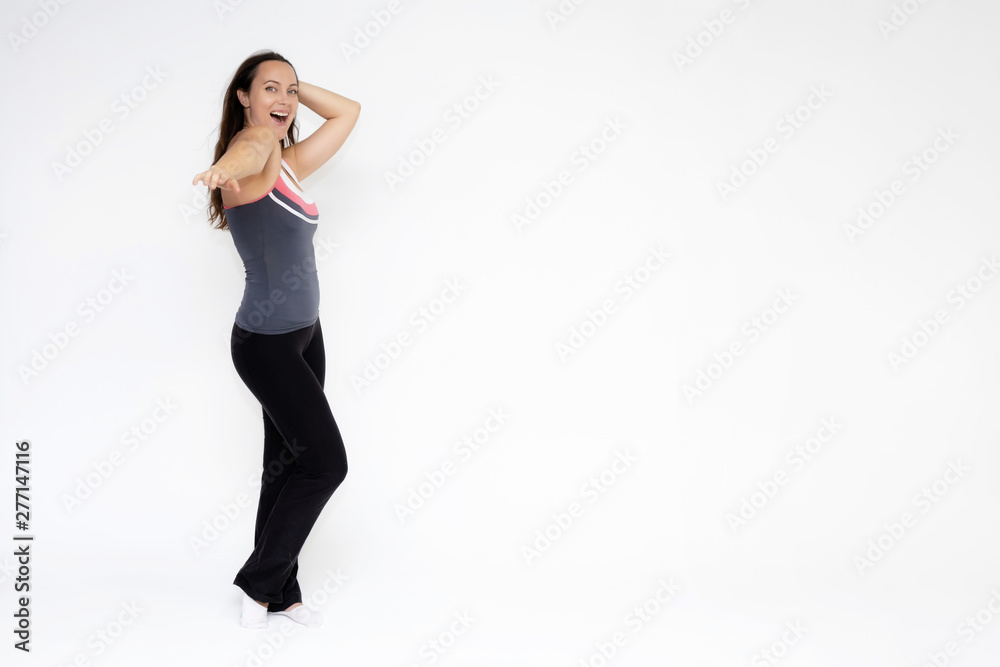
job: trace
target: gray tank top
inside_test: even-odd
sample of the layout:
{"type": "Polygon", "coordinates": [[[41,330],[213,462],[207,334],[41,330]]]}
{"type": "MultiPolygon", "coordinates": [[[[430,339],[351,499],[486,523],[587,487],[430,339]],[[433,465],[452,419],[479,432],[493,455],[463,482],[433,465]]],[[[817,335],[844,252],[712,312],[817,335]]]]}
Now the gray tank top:
{"type": "Polygon", "coordinates": [[[318,221],[317,205],[294,183],[299,181],[283,158],[281,164],[291,177],[280,171],[278,179],[267,193],[254,201],[224,209],[236,248],[244,264],[246,275],[244,295],[235,317],[235,324],[248,331],[264,334],[279,334],[312,325],[318,320],[319,287],[313,240],[318,221]]]}

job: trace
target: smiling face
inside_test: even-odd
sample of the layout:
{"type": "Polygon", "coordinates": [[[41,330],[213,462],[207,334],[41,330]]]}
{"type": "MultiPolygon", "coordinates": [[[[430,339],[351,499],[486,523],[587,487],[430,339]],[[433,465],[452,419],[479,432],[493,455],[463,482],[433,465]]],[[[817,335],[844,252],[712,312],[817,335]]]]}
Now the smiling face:
{"type": "Polygon", "coordinates": [[[298,102],[297,96],[298,84],[293,68],[287,63],[270,59],[259,64],[249,91],[238,89],[237,94],[244,109],[244,128],[254,126],[268,126],[274,131],[279,140],[284,139],[296,115],[298,102]]]}

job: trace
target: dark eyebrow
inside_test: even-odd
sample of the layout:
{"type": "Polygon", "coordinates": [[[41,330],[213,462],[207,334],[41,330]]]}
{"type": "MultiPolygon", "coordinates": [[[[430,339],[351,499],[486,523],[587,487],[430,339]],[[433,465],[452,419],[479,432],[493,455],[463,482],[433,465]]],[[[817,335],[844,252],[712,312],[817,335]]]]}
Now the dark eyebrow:
{"type": "MultiPolygon", "coordinates": [[[[264,84],[269,83],[275,83],[280,85],[280,82],[271,80],[267,81],[265,81],[264,84]]],[[[292,86],[298,86],[298,83],[294,82],[288,85],[292,86]]]]}

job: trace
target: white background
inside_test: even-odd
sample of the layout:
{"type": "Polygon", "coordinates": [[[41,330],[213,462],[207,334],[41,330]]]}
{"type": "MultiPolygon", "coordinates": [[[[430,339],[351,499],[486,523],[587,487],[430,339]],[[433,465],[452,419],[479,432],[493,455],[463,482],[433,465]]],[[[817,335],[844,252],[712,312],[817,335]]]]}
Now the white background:
{"type": "MultiPolygon", "coordinates": [[[[923,665],[993,666],[1000,653],[998,354],[997,203],[999,8],[986,0],[674,2],[588,0],[553,24],[558,2],[458,1],[379,3],[271,2],[57,3],[17,0],[2,5],[4,170],[0,200],[0,426],[4,540],[0,589],[4,664],[191,665],[317,664],[526,666],[923,665]],[[302,79],[362,102],[361,119],[340,153],[302,184],[319,205],[318,250],[329,401],[346,443],[350,469],[300,554],[300,583],[327,623],[313,631],[276,616],[264,632],[241,629],[235,574],[251,550],[263,431],[259,406],[233,370],[228,337],[243,290],[243,268],[228,232],[210,229],[194,175],[210,166],[225,88],[241,60],[265,47],[286,55],[302,79]],[[14,443],[31,441],[31,655],[14,650],[14,443]],[[510,418],[466,461],[453,448],[500,408],[510,418]],[[456,468],[404,522],[396,509],[447,461],[456,468]],[[412,324],[411,314],[434,304],[449,279],[466,287],[424,331],[412,324]],[[876,211],[898,179],[894,200],[852,237],[859,207],[876,211]],[[394,188],[385,178],[413,155],[420,164],[394,188]],[[413,341],[392,360],[377,355],[403,332],[413,341]],[[607,298],[616,306],[598,328],[585,323],[607,298]],[[564,170],[572,180],[553,198],[539,195],[564,170]],[[359,391],[352,380],[378,360],[382,370],[359,391]],[[428,156],[415,153],[437,128],[446,136],[428,156]],[[750,175],[726,197],[719,188],[742,169],[750,175]],[[344,51],[366,27],[375,36],[352,54],[344,51]],[[555,522],[574,502],[582,509],[564,529],[555,522]],[[470,109],[461,125],[446,120],[456,103],[470,109]],[[67,173],[56,173],[71,151],[86,153],[67,173]],[[666,265],[646,264],[652,247],[671,255],[666,265]],[[517,228],[531,200],[542,205],[532,222],[517,228]],[[642,285],[630,294],[614,289],[627,275],[642,285]],[[575,327],[584,345],[563,356],[575,327]],[[124,444],[131,428],[144,434],[138,448],[124,444]],[[122,95],[134,100],[128,115],[115,113],[122,95]],[[810,446],[811,459],[796,465],[794,450],[810,446]],[[633,462],[607,473],[619,451],[633,462]],[[79,305],[104,299],[94,318],[79,305]],[[703,392],[686,396],[703,371],[703,392]]],[[[300,138],[318,127],[319,117],[300,106],[300,138]]]]}

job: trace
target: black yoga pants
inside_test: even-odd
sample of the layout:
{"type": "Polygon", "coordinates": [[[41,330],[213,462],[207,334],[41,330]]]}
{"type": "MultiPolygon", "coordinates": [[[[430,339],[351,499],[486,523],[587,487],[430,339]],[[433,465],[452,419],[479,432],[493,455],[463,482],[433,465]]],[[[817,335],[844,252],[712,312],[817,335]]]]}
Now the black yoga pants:
{"type": "Polygon", "coordinates": [[[325,352],[319,319],[312,325],[283,334],[262,334],[246,331],[234,323],[231,336],[231,354],[237,373],[262,406],[264,429],[263,468],[256,520],[254,549],[232,582],[254,600],[268,603],[268,610],[281,611],[303,599],[297,578],[299,552],[324,506],[347,475],[346,449],[324,392],[325,352]]]}

